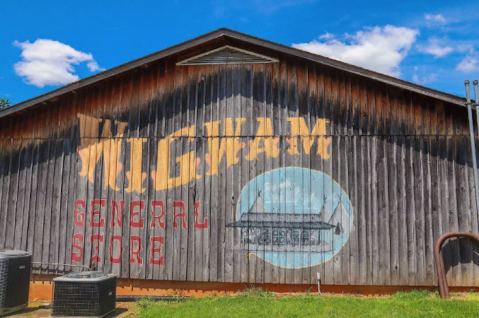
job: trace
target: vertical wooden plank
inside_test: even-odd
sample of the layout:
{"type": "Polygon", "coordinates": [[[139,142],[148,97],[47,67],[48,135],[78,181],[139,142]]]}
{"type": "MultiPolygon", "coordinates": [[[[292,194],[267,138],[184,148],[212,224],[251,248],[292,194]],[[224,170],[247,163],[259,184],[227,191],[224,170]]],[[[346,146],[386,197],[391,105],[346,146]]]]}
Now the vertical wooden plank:
{"type": "MultiPolygon", "coordinates": [[[[338,93],[333,88],[331,75],[333,71],[329,68],[323,68],[323,81],[322,85],[324,89],[322,102],[323,106],[322,113],[324,114],[324,118],[329,119],[329,124],[326,129],[328,135],[331,139],[330,147],[332,155],[330,159],[321,158],[321,165],[323,173],[334,178],[333,175],[333,161],[338,159],[336,158],[334,150],[336,146],[335,135],[335,120],[333,117],[333,107],[335,107],[335,97],[338,93]]],[[[327,284],[335,284],[334,273],[334,258],[327,261],[323,258],[322,268],[321,273],[322,283],[327,284]]],[[[333,209],[324,201],[323,206],[333,209]]],[[[325,189],[326,182],[323,182],[323,188],[325,189]]],[[[324,207],[322,212],[320,213],[324,213],[324,207]]]]}
{"type": "Polygon", "coordinates": [[[387,95],[382,92],[378,92],[376,96],[376,108],[377,120],[379,124],[378,129],[377,147],[378,151],[378,170],[377,179],[379,192],[378,190],[378,224],[379,254],[379,258],[380,262],[379,267],[379,284],[384,285],[388,285],[390,280],[390,249],[389,224],[389,211],[388,182],[388,165],[386,149],[387,137],[388,130],[386,126],[386,118],[388,117],[389,109],[389,105],[387,95]]]}
{"type": "MultiPolygon", "coordinates": [[[[235,181],[233,167],[229,170],[226,158],[222,158],[222,162],[224,166],[225,187],[223,188],[225,209],[223,210],[224,216],[224,263],[224,280],[227,282],[233,282],[233,274],[234,270],[233,261],[233,245],[234,235],[231,228],[226,228],[226,224],[232,224],[235,220],[235,214],[234,205],[231,198],[234,197],[233,186],[235,181]]],[[[226,96],[224,118],[234,120],[235,111],[234,106],[233,77],[233,66],[226,66],[226,82],[226,96]]],[[[232,141],[234,137],[227,133],[226,129],[223,129],[223,138],[226,143],[226,151],[225,155],[234,156],[234,150],[232,141]]],[[[225,121],[223,121],[223,127],[225,127],[225,121]]]]}
{"type": "MultiPolygon", "coordinates": [[[[59,132],[57,138],[61,139],[61,145],[59,150],[61,158],[61,161],[56,164],[61,167],[56,168],[62,171],[61,176],[61,180],[54,190],[54,206],[56,218],[56,222],[55,231],[57,231],[58,241],[55,247],[56,248],[54,258],[56,263],[65,264],[65,255],[66,245],[68,241],[67,234],[67,220],[69,213],[69,207],[67,203],[68,193],[69,187],[70,167],[71,141],[68,128],[68,122],[67,118],[72,116],[76,117],[76,114],[66,111],[66,109],[70,109],[74,106],[71,104],[72,100],[71,96],[65,96],[60,100],[59,105],[63,105],[64,110],[60,111],[59,124],[59,132]]],[[[64,266],[58,266],[56,269],[60,272],[64,272],[65,268],[64,266]]]]}
{"type": "MultiPolygon", "coordinates": [[[[62,147],[58,144],[58,140],[56,135],[59,121],[59,109],[54,106],[50,109],[51,113],[51,121],[49,124],[49,132],[48,134],[50,151],[46,159],[48,162],[48,170],[46,174],[45,184],[46,188],[45,192],[45,196],[43,244],[42,263],[48,264],[55,262],[51,260],[54,256],[50,253],[54,246],[56,239],[57,233],[55,233],[55,215],[53,209],[54,184],[56,183],[56,158],[57,148],[62,147]]],[[[55,270],[55,266],[46,265],[45,267],[48,271],[55,270]]]]}
{"type": "Polygon", "coordinates": [[[101,136],[101,127],[103,122],[99,108],[101,96],[101,87],[94,87],[88,93],[88,103],[85,105],[88,110],[88,116],[94,117],[94,124],[90,128],[90,137],[91,144],[88,171],[89,177],[86,183],[86,189],[85,228],[85,247],[84,264],[95,270],[99,268],[100,261],[98,252],[101,247],[101,240],[98,234],[98,226],[94,226],[101,219],[102,209],[100,201],[100,193],[103,162],[101,136]],[[97,216],[92,212],[98,209],[101,213],[97,216]]]}
{"type": "Polygon", "coordinates": [[[148,202],[144,204],[148,207],[148,219],[145,226],[147,228],[145,240],[148,244],[147,257],[146,261],[148,266],[145,279],[151,279],[158,280],[160,276],[161,268],[164,267],[164,226],[159,222],[164,222],[164,214],[158,221],[157,217],[160,217],[165,211],[164,201],[158,202],[157,192],[155,186],[152,175],[156,170],[156,166],[158,155],[158,126],[160,123],[159,107],[162,96],[159,91],[159,80],[162,64],[156,64],[151,71],[151,82],[149,90],[147,128],[145,136],[148,138],[147,143],[147,188],[148,202]],[[163,244],[159,241],[163,239],[163,244]],[[155,250],[159,247],[159,251],[155,250]]]}
{"type": "Polygon", "coordinates": [[[125,159],[127,149],[125,140],[126,132],[129,127],[122,114],[123,110],[123,106],[128,98],[129,77],[123,76],[116,83],[112,88],[111,97],[111,110],[112,118],[110,124],[116,126],[116,134],[112,134],[110,139],[109,148],[110,155],[117,166],[112,165],[107,173],[109,178],[113,178],[109,187],[111,194],[107,203],[112,205],[108,212],[110,216],[110,222],[106,224],[111,229],[105,240],[108,245],[108,260],[104,267],[109,267],[109,271],[121,277],[122,271],[122,262],[124,255],[130,253],[125,248],[125,241],[130,238],[123,236],[123,228],[127,226],[128,221],[127,216],[128,202],[125,202],[124,197],[125,179],[124,174],[126,160],[125,159]]]}
{"type": "MultiPolygon", "coordinates": [[[[198,157],[197,150],[197,136],[199,135],[201,127],[197,120],[198,98],[199,100],[200,91],[203,84],[202,66],[193,66],[188,67],[187,82],[187,108],[186,112],[187,118],[187,125],[194,125],[195,129],[194,133],[190,133],[191,138],[193,138],[193,143],[188,145],[188,148],[195,153],[195,157],[198,157]]],[[[188,217],[187,242],[187,255],[186,280],[191,281],[196,280],[196,272],[201,270],[201,258],[197,259],[196,256],[201,246],[197,246],[197,237],[195,229],[195,217],[188,217]]],[[[189,215],[193,216],[195,211],[195,203],[200,195],[201,187],[196,186],[199,182],[190,175],[189,178],[190,182],[188,188],[186,207],[189,215]]]]}
{"type": "MultiPolygon", "coordinates": [[[[247,145],[241,142],[241,139],[243,123],[243,111],[242,102],[243,100],[241,96],[242,82],[243,66],[233,68],[233,84],[232,82],[233,105],[232,120],[235,125],[233,144],[234,145],[232,150],[234,158],[238,158],[238,163],[233,165],[232,192],[231,194],[232,210],[230,218],[230,222],[236,222],[236,219],[239,199],[243,188],[247,181],[242,179],[242,168],[241,161],[244,160],[242,156],[242,151],[247,145]]],[[[242,249],[241,238],[241,229],[233,228],[228,229],[233,232],[231,248],[233,253],[233,282],[242,282],[242,266],[246,257],[242,249]]]]}
{"type": "Polygon", "coordinates": [[[48,180],[50,149],[50,136],[52,116],[51,112],[47,112],[47,119],[40,132],[43,136],[47,136],[47,138],[41,138],[39,148],[40,153],[39,162],[39,177],[37,185],[36,217],[35,226],[35,244],[34,249],[33,262],[46,262],[43,257],[44,247],[45,214],[46,196],[46,192],[48,180]]]}
{"type": "MultiPolygon", "coordinates": [[[[156,147],[162,141],[168,145],[167,154],[161,153],[161,149],[157,150],[158,156],[165,156],[169,153],[170,155],[175,155],[175,150],[171,147],[169,135],[174,132],[174,126],[173,119],[175,114],[174,93],[174,89],[170,81],[174,83],[175,67],[172,63],[166,63],[160,73],[158,88],[161,95],[161,102],[158,109],[162,119],[157,136],[158,137],[156,147]]],[[[164,220],[165,224],[164,235],[164,265],[161,267],[159,275],[160,279],[168,280],[172,280],[173,262],[173,230],[172,226],[173,220],[173,213],[166,213],[164,220]]],[[[164,202],[165,209],[172,208],[173,204],[172,188],[168,185],[167,189],[156,193],[156,199],[164,202]]],[[[167,168],[170,172],[174,170],[169,159],[167,160],[167,168]]],[[[155,170],[160,168],[155,166],[155,170]]]]}
{"type": "Polygon", "coordinates": [[[12,125],[9,135],[10,143],[10,156],[9,175],[8,196],[7,207],[4,211],[6,219],[5,244],[6,248],[13,249],[14,247],[16,206],[17,204],[18,198],[19,166],[19,158],[20,154],[19,150],[20,146],[20,140],[18,136],[20,122],[16,120],[12,125]]]}
{"type": "MultiPolygon", "coordinates": [[[[30,201],[28,206],[29,212],[29,224],[27,238],[28,236],[27,250],[33,257],[34,253],[36,226],[35,222],[36,220],[36,211],[37,189],[38,179],[39,157],[39,141],[35,138],[38,134],[38,126],[33,128],[32,129],[33,133],[32,144],[32,169],[31,186],[30,201]]],[[[34,115],[36,115],[38,111],[34,111],[34,115]]],[[[3,163],[5,164],[5,159],[3,159],[3,163]]]]}
{"type": "Polygon", "coordinates": [[[426,101],[423,105],[423,124],[425,137],[424,137],[422,146],[423,158],[422,156],[423,163],[424,197],[425,201],[424,212],[424,226],[425,242],[424,246],[425,260],[425,282],[427,285],[431,285],[435,284],[434,275],[434,260],[433,251],[434,247],[432,222],[432,205],[431,182],[431,134],[432,130],[431,125],[431,110],[426,101]]]}
{"type": "MultiPolygon", "coordinates": [[[[288,87],[289,83],[288,74],[288,61],[285,59],[280,62],[278,73],[279,87],[278,98],[280,106],[279,120],[280,124],[280,132],[282,137],[280,159],[279,167],[282,168],[286,167],[290,161],[288,152],[291,147],[289,134],[290,130],[290,125],[287,120],[289,114],[288,87]]],[[[279,261],[280,266],[279,275],[279,282],[283,284],[292,281],[289,277],[290,273],[286,268],[286,263],[288,258],[288,254],[285,250],[283,246],[278,246],[278,254],[282,256],[279,261]]],[[[280,204],[285,208],[286,200],[285,188],[280,188],[279,199],[280,204]]],[[[285,171],[284,169],[280,175],[280,180],[285,180],[285,171]]]]}
{"type": "MultiPolygon", "coordinates": [[[[2,202],[3,193],[3,189],[4,179],[7,177],[8,173],[5,168],[7,164],[6,148],[5,135],[5,131],[0,131],[0,202],[2,202]]],[[[5,243],[6,223],[5,214],[0,214],[0,228],[2,231],[0,237],[0,248],[5,248],[5,243]]],[[[1,206],[0,211],[1,213],[1,206]]]]}
{"type": "Polygon", "coordinates": [[[408,118],[406,99],[403,97],[399,97],[397,107],[399,128],[398,131],[396,156],[397,166],[397,197],[398,229],[397,228],[398,250],[399,284],[404,285],[408,285],[408,243],[407,220],[407,216],[410,212],[407,208],[407,202],[409,199],[406,192],[407,184],[406,173],[407,175],[406,155],[405,142],[406,144],[405,129],[405,122],[408,118]]]}
{"type": "MultiPolygon", "coordinates": [[[[210,205],[211,215],[210,213],[211,227],[209,241],[210,241],[209,248],[209,275],[210,281],[219,281],[219,269],[221,268],[221,264],[219,264],[219,254],[220,242],[218,241],[219,235],[220,214],[218,198],[219,176],[210,178],[210,205]]],[[[214,66],[210,94],[211,97],[210,120],[215,121],[222,120],[219,113],[220,105],[220,78],[222,78],[220,75],[221,70],[220,66],[214,66]]],[[[214,142],[214,138],[218,138],[218,136],[210,136],[208,142],[209,146],[214,142]]],[[[213,154],[211,149],[208,150],[213,154]]],[[[214,158],[210,159],[214,161],[214,158]]]]}
{"type": "MultiPolygon", "coordinates": [[[[29,138],[31,137],[26,130],[22,130],[18,137],[20,138],[19,143],[19,168],[18,191],[18,200],[15,214],[16,218],[15,223],[16,227],[15,232],[14,245],[14,249],[25,250],[22,246],[26,246],[26,229],[28,225],[28,214],[25,214],[25,201],[29,199],[25,198],[28,191],[29,182],[27,182],[28,178],[29,165],[30,155],[29,138]]],[[[24,116],[22,123],[24,124],[31,124],[31,116],[24,116]]]]}
{"type": "MultiPolygon", "coordinates": [[[[68,130],[65,134],[66,138],[65,151],[68,155],[64,162],[69,162],[69,176],[68,183],[64,186],[68,186],[67,194],[62,195],[62,213],[66,213],[65,224],[65,252],[64,256],[59,258],[66,264],[73,264],[72,255],[73,237],[75,229],[75,216],[74,212],[78,193],[77,192],[77,181],[79,170],[77,168],[77,161],[78,155],[77,150],[77,146],[79,146],[79,121],[77,112],[79,107],[77,94],[73,93],[72,94],[69,99],[72,109],[71,116],[73,117],[70,121],[70,126],[68,130]]],[[[66,266],[62,269],[69,272],[72,268],[70,266],[66,266]]],[[[34,177],[32,172],[32,186],[34,177]]],[[[33,199],[33,188],[32,190],[32,201],[33,199]]]]}
{"type": "MultiPolygon", "coordinates": [[[[15,218],[14,245],[13,243],[14,249],[20,250],[22,247],[22,240],[23,230],[24,216],[23,212],[24,208],[26,185],[26,173],[27,171],[25,163],[28,155],[27,150],[27,141],[24,137],[23,132],[18,135],[18,142],[17,140],[18,148],[18,170],[17,193],[17,200],[15,210],[15,218]]],[[[25,124],[25,118],[23,122],[25,124]]]]}
{"type": "Polygon", "coordinates": [[[102,207],[100,202],[99,208],[101,212],[99,218],[104,220],[104,227],[100,228],[99,233],[102,237],[102,242],[100,236],[99,249],[99,256],[101,260],[98,267],[104,272],[112,272],[112,264],[110,256],[112,233],[117,225],[116,215],[112,215],[113,211],[115,191],[117,190],[116,179],[119,163],[116,154],[116,143],[114,139],[116,135],[120,134],[121,126],[113,119],[115,118],[114,107],[117,106],[118,100],[116,100],[114,105],[112,101],[118,93],[121,83],[121,79],[111,79],[104,85],[102,104],[98,106],[102,108],[103,118],[103,127],[100,141],[102,149],[103,160],[101,176],[101,184],[96,186],[101,186],[101,198],[96,198],[104,200],[105,207],[102,207]],[[112,134],[115,130],[115,135],[112,134]]]}
{"type": "MultiPolygon", "coordinates": [[[[319,102],[320,100],[319,93],[317,68],[313,65],[308,64],[308,88],[307,86],[308,96],[309,127],[313,127],[318,121],[318,119],[321,119],[319,102]]],[[[317,273],[320,272],[321,266],[312,266],[314,262],[312,262],[312,247],[311,243],[308,247],[309,257],[309,264],[307,273],[308,277],[304,277],[304,281],[308,283],[313,284],[317,282],[317,273]]],[[[309,159],[309,168],[318,171],[320,170],[320,164],[321,156],[317,155],[313,150],[309,159]]],[[[310,214],[314,214],[317,211],[313,211],[312,200],[309,200],[308,208],[310,214]]],[[[308,185],[309,189],[313,189],[313,181],[311,177],[308,185]]],[[[325,137],[316,137],[318,145],[320,139],[325,137]]]]}
{"type": "Polygon", "coordinates": [[[367,181],[368,176],[367,169],[368,166],[366,162],[367,155],[366,150],[366,145],[367,141],[365,136],[367,133],[367,96],[363,81],[358,78],[358,90],[360,107],[361,121],[360,135],[357,140],[358,144],[357,149],[359,149],[357,170],[358,196],[359,201],[356,207],[356,212],[355,217],[357,221],[358,245],[359,278],[358,283],[362,285],[369,284],[368,275],[371,271],[371,267],[368,266],[368,236],[369,223],[367,222],[368,218],[368,196],[367,196],[369,185],[367,181]]]}
{"type": "Polygon", "coordinates": [[[361,198],[358,195],[358,181],[360,178],[358,166],[358,158],[360,154],[360,149],[358,148],[359,140],[357,136],[360,126],[360,100],[358,82],[356,77],[350,75],[348,78],[349,87],[348,100],[349,107],[348,116],[348,130],[349,148],[347,152],[348,158],[348,166],[351,170],[348,174],[349,196],[352,206],[351,208],[353,216],[352,221],[349,221],[349,228],[353,229],[349,234],[349,284],[359,284],[360,277],[359,266],[359,235],[360,231],[359,226],[360,225],[359,216],[362,210],[359,210],[361,198]]]}
{"type": "MultiPolygon", "coordinates": [[[[351,93],[350,82],[348,74],[342,74],[341,78],[340,93],[341,138],[340,159],[340,178],[339,178],[341,187],[345,194],[349,196],[352,205],[354,201],[354,197],[352,197],[352,191],[348,176],[351,173],[349,167],[349,157],[348,153],[350,153],[352,147],[351,140],[348,136],[352,133],[350,128],[352,124],[351,122],[350,109],[351,93]]],[[[343,284],[350,284],[350,246],[352,242],[351,238],[352,234],[350,232],[347,243],[343,245],[340,252],[341,256],[341,269],[342,275],[341,280],[343,284]]],[[[343,215],[341,215],[341,224],[346,224],[350,225],[350,219],[345,219],[343,215]]]]}
{"type": "MultiPolygon", "coordinates": [[[[208,227],[203,231],[202,240],[202,251],[201,255],[203,266],[202,268],[201,281],[210,281],[211,252],[212,254],[211,245],[212,243],[211,238],[212,228],[214,220],[212,218],[212,208],[211,196],[212,178],[208,176],[206,171],[210,171],[204,159],[202,167],[203,175],[201,186],[203,187],[203,194],[201,206],[203,214],[208,220],[208,227]]],[[[205,83],[203,87],[203,98],[197,102],[203,106],[202,112],[203,122],[201,130],[201,143],[203,150],[203,159],[207,153],[211,155],[211,149],[208,148],[208,143],[211,138],[207,138],[207,133],[205,123],[213,121],[213,104],[214,106],[213,93],[214,87],[213,82],[217,75],[216,71],[216,67],[211,66],[207,66],[206,73],[205,83]]]]}
{"type": "MultiPolygon", "coordinates": [[[[180,280],[186,280],[187,276],[187,268],[194,265],[192,264],[188,264],[188,251],[190,247],[188,244],[188,235],[189,229],[188,224],[190,224],[190,215],[188,212],[189,203],[190,199],[189,194],[189,184],[183,184],[178,189],[178,200],[183,202],[185,215],[186,229],[183,225],[179,225],[177,230],[180,232],[179,242],[180,252],[180,257],[178,265],[180,270],[179,275],[180,280]]],[[[180,96],[180,113],[181,119],[179,122],[179,129],[190,126],[190,123],[194,125],[194,122],[190,122],[191,117],[188,111],[188,68],[177,66],[181,75],[181,82],[179,82],[180,96]]],[[[177,147],[177,155],[182,155],[186,153],[194,152],[195,149],[189,141],[192,135],[188,130],[188,134],[181,137],[181,142],[177,142],[177,146],[181,147],[179,150],[177,147]]],[[[190,181],[190,171],[182,171],[183,167],[177,166],[177,171],[180,175],[185,174],[190,181]]],[[[177,222],[180,223],[181,219],[177,219],[177,222]]]]}
{"type": "Polygon", "coordinates": [[[120,154],[120,161],[122,170],[118,177],[118,182],[119,188],[117,201],[119,206],[119,210],[122,211],[121,201],[123,201],[125,211],[120,214],[122,217],[122,225],[118,235],[121,235],[121,239],[115,240],[112,247],[115,252],[115,256],[119,262],[118,270],[121,278],[128,278],[130,273],[131,240],[130,235],[131,197],[126,190],[128,186],[128,181],[126,173],[129,170],[131,157],[129,153],[130,149],[127,140],[131,134],[132,127],[130,123],[131,115],[130,111],[133,89],[134,74],[128,74],[123,77],[120,99],[117,114],[119,121],[125,123],[125,132],[121,139],[122,151],[118,150],[120,154]]]}
{"type": "MultiPolygon", "coordinates": [[[[468,187],[467,170],[467,154],[471,151],[468,146],[469,143],[467,135],[461,135],[456,137],[456,165],[457,169],[456,180],[456,194],[458,205],[458,227],[460,232],[470,232],[470,224],[471,222],[469,213],[470,209],[470,203],[468,187]]],[[[456,286],[469,285],[473,278],[471,268],[468,263],[472,258],[472,248],[470,240],[458,239],[459,243],[459,254],[458,265],[461,269],[461,276],[454,282],[456,286]]]]}
{"type": "MultiPolygon", "coordinates": [[[[20,249],[26,251],[28,247],[28,241],[33,239],[29,237],[29,229],[32,212],[29,208],[30,207],[31,191],[31,184],[33,168],[33,157],[34,153],[33,130],[26,132],[25,134],[24,143],[26,150],[24,159],[23,163],[25,171],[25,188],[23,201],[23,224],[21,232],[21,242],[20,249]]],[[[30,124],[33,120],[33,117],[34,116],[30,115],[29,122],[30,124]]]]}
{"type": "MultiPolygon", "coordinates": [[[[64,241],[64,236],[60,235],[62,230],[61,225],[62,218],[61,203],[63,185],[64,173],[64,157],[65,149],[64,134],[66,118],[66,110],[68,106],[66,98],[60,98],[56,105],[58,108],[58,115],[54,124],[54,136],[55,140],[54,145],[55,149],[54,156],[54,178],[56,179],[53,185],[52,192],[51,233],[49,251],[49,263],[60,263],[60,248],[64,241]]],[[[60,270],[59,266],[55,266],[52,268],[56,271],[60,270]]]]}

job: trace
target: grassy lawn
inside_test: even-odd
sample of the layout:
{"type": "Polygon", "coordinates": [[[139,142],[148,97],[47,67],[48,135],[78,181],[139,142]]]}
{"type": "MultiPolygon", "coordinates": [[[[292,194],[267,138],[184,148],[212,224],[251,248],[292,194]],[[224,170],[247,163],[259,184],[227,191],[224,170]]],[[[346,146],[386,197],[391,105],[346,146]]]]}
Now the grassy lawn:
{"type": "Polygon", "coordinates": [[[144,318],[163,317],[206,317],[210,318],[217,317],[254,317],[263,316],[275,318],[281,317],[400,317],[479,317],[479,295],[470,293],[458,294],[450,300],[442,300],[436,293],[424,292],[398,293],[390,297],[382,297],[374,298],[355,296],[323,296],[308,294],[297,296],[290,296],[276,297],[273,293],[251,290],[232,297],[216,297],[194,298],[179,302],[161,302],[141,301],[137,304],[140,308],[138,317],[144,318]]]}

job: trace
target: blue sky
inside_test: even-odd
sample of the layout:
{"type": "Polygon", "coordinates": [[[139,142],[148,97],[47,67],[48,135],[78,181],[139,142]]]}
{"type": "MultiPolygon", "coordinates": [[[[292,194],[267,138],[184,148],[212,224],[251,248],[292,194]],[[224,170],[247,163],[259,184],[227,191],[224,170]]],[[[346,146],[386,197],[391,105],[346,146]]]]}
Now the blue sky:
{"type": "Polygon", "coordinates": [[[463,1],[455,4],[451,1],[351,1],[293,0],[169,1],[83,1],[79,2],[61,1],[1,1],[2,23],[0,27],[0,97],[6,97],[16,103],[38,96],[80,78],[88,77],[102,70],[111,68],[222,27],[229,28],[286,45],[293,46],[362,66],[452,94],[464,96],[464,80],[479,78],[479,1],[463,1]]]}

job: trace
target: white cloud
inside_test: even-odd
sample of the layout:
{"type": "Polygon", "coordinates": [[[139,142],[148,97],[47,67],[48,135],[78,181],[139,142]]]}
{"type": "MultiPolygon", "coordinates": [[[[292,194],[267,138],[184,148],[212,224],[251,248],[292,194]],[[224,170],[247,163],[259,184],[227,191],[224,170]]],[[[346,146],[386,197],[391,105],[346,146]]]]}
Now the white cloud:
{"type": "Polygon", "coordinates": [[[417,75],[418,67],[414,67],[414,73],[412,78],[414,83],[421,84],[423,85],[426,84],[437,81],[438,77],[436,73],[432,73],[428,75],[424,76],[421,76],[421,77],[417,75]]]}
{"type": "Polygon", "coordinates": [[[308,43],[303,43],[293,44],[293,47],[356,65],[382,73],[398,77],[400,76],[400,64],[407,55],[409,50],[419,34],[418,30],[402,27],[397,27],[390,25],[382,27],[365,28],[365,31],[359,31],[353,35],[345,35],[345,42],[333,38],[327,33],[318,38],[323,41],[314,40],[308,43]]]}
{"type": "Polygon", "coordinates": [[[86,53],[76,50],[70,46],[57,41],[46,39],[38,39],[32,43],[28,41],[24,42],[15,41],[13,44],[22,49],[21,56],[22,60],[14,65],[14,69],[17,75],[24,77],[26,83],[32,85],[42,88],[47,85],[64,85],[79,80],[79,76],[75,74],[75,70],[73,65],[77,65],[83,62],[88,62],[87,66],[91,72],[100,71],[105,70],[99,67],[99,66],[90,53],[86,53]]]}
{"type": "Polygon", "coordinates": [[[425,16],[424,16],[428,25],[430,26],[437,25],[443,25],[448,23],[448,22],[444,16],[440,14],[432,15],[434,14],[425,14],[425,16]]]}
{"type": "Polygon", "coordinates": [[[439,41],[436,39],[429,39],[429,44],[426,46],[420,46],[418,45],[417,47],[420,52],[427,53],[432,55],[436,58],[440,58],[445,56],[452,52],[454,50],[452,47],[448,46],[442,47],[439,45],[439,41]]]}
{"type": "Polygon", "coordinates": [[[319,35],[319,39],[322,39],[327,40],[335,38],[335,35],[328,32],[326,32],[326,33],[320,36],[319,35]]]}
{"type": "Polygon", "coordinates": [[[464,73],[479,72],[479,55],[473,51],[472,51],[456,66],[456,70],[460,71],[464,73]]]}

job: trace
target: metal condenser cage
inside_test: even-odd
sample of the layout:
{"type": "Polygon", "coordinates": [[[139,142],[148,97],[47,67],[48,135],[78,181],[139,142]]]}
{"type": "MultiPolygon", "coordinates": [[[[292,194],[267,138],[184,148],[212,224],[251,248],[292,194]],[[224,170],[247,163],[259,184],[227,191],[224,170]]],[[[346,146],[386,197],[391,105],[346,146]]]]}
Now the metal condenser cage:
{"type": "Polygon", "coordinates": [[[14,312],[24,308],[28,305],[29,291],[31,268],[31,255],[25,251],[13,250],[0,250],[0,315],[14,312]]]}
{"type": "Polygon", "coordinates": [[[53,299],[52,316],[102,317],[115,309],[116,301],[116,276],[111,274],[105,274],[101,272],[90,271],[88,272],[80,272],[72,273],[54,279],[54,292],[53,299]]]}

